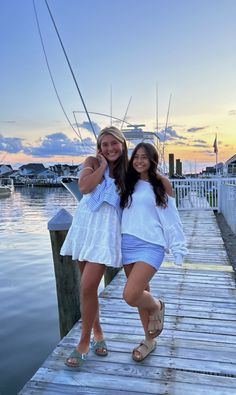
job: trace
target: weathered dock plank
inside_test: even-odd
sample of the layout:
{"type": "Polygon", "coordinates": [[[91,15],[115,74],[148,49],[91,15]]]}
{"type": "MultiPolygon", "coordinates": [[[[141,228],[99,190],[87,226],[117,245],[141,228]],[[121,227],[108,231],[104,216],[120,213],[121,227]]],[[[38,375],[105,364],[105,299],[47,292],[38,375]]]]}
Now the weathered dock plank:
{"type": "Polygon", "coordinates": [[[100,394],[105,395],[122,394],[126,395],[143,394],[156,394],[185,395],[191,393],[199,395],[236,395],[236,294],[234,273],[228,259],[214,215],[211,211],[203,212],[180,212],[187,237],[189,252],[183,268],[176,267],[171,263],[173,259],[171,255],[167,255],[166,262],[150,284],[155,296],[163,298],[166,303],[166,313],[164,329],[157,341],[157,347],[150,356],[140,363],[134,362],[131,357],[132,348],[142,339],[143,333],[137,311],[126,304],[122,299],[125,278],[123,270],[100,295],[101,321],[109,348],[109,355],[105,358],[98,357],[90,351],[88,361],[79,369],[73,369],[66,366],[64,360],[75,346],[79,336],[81,323],[77,322],[70,332],[59,344],[53,352],[21,391],[20,395],[57,394],[100,394]]]}

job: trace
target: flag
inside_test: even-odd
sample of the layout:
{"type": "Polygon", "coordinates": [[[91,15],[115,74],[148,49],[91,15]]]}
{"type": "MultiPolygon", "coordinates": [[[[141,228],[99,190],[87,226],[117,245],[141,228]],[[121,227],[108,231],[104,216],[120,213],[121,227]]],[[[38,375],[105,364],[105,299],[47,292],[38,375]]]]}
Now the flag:
{"type": "Polygon", "coordinates": [[[214,154],[215,152],[217,155],[218,151],[217,138],[217,137],[216,135],[213,146],[214,150],[214,154]]]}

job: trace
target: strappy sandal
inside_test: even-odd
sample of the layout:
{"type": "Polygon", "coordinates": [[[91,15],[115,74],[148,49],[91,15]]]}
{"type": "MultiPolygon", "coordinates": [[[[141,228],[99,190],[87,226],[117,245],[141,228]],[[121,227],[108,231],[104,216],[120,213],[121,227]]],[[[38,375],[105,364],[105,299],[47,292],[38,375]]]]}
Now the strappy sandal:
{"type": "Polygon", "coordinates": [[[164,302],[160,300],[161,307],[160,311],[158,308],[152,315],[149,316],[148,331],[148,335],[152,338],[154,338],[160,335],[163,329],[164,324],[165,304],[164,302]]]}
{"type": "Polygon", "coordinates": [[[81,367],[83,365],[87,358],[87,353],[82,354],[79,352],[78,352],[76,348],[75,348],[68,358],[66,359],[65,364],[70,367],[81,367]],[[71,362],[68,360],[72,359],[76,362],[71,362]]]}
{"type": "Polygon", "coordinates": [[[133,360],[137,362],[140,362],[144,360],[156,347],[156,342],[155,340],[151,341],[143,340],[137,347],[133,349],[132,356],[133,360]],[[137,356],[136,352],[140,353],[137,356]]]}
{"type": "Polygon", "coordinates": [[[105,340],[97,341],[94,340],[96,339],[92,339],[91,344],[91,348],[94,352],[96,355],[101,356],[107,356],[108,354],[107,346],[105,340]]]}

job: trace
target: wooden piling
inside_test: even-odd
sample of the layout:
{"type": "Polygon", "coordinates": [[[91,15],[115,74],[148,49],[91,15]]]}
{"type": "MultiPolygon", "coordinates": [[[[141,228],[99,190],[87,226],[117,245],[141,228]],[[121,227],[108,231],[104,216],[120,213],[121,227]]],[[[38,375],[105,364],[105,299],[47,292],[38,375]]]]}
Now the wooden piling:
{"type": "Polygon", "coordinates": [[[107,267],[104,275],[104,283],[105,287],[110,284],[110,283],[119,271],[122,268],[119,268],[107,267]]]}
{"type": "Polygon", "coordinates": [[[50,235],[52,250],[56,283],[58,305],[59,317],[60,334],[62,338],[68,333],[81,316],[80,309],[80,274],[78,264],[77,262],[72,260],[71,256],[61,256],[60,253],[61,248],[72,222],[72,216],[65,209],[61,209],[48,223],[48,228],[50,235]]]}

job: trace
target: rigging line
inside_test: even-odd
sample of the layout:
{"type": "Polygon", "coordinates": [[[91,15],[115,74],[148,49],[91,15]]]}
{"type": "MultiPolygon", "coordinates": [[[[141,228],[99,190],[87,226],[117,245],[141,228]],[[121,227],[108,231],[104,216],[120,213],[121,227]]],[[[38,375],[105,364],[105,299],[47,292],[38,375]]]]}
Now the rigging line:
{"type": "Polygon", "coordinates": [[[86,151],[85,146],[83,141],[82,136],[80,132],[80,131],[77,120],[75,114],[74,110],[73,112],[73,114],[75,121],[75,123],[77,127],[78,133],[80,136],[81,141],[84,152],[85,155],[86,153],[86,151]]]}
{"type": "Polygon", "coordinates": [[[0,163],[3,162],[3,161],[8,154],[8,152],[7,152],[3,153],[3,154],[0,160],[0,163]]]}
{"type": "Polygon", "coordinates": [[[131,96],[127,106],[125,114],[123,119],[122,122],[120,129],[122,132],[123,126],[123,125],[125,121],[128,111],[129,107],[131,102],[132,96],[131,96]]]}
{"type": "MultiPolygon", "coordinates": [[[[113,116],[112,115],[112,119],[119,120],[117,121],[123,122],[131,127],[135,127],[136,126],[128,122],[123,119],[121,119],[113,116]]],[[[105,117],[109,117],[110,119],[111,115],[105,114],[106,113],[94,112],[90,111],[89,113],[91,114],[103,116],[105,117]]],[[[74,112],[80,113],[84,113],[84,111],[76,111],[74,112]]]]}
{"type": "Polygon", "coordinates": [[[86,113],[88,119],[92,130],[96,140],[97,140],[97,137],[91,120],[88,112],[83,98],[80,90],[76,79],[71,65],[68,57],[63,44],[59,33],[55,22],[48,4],[47,0],[45,0],[46,5],[55,29],[59,40],[68,65],[70,70],[75,84],[81,100],[86,113]]]}
{"type": "Polygon", "coordinates": [[[41,31],[39,21],[35,4],[35,0],[33,0],[33,4],[36,21],[39,35],[45,58],[46,62],[46,63],[53,87],[62,110],[69,124],[78,137],[80,138],[76,130],[73,126],[67,114],[63,105],[56,87],[55,83],[50,67],[47,56],[44,43],[43,40],[41,31]]]}
{"type": "Polygon", "coordinates": [[[82,135],[81,135],[77,120],[75,116],[75,112],[73,110],[73,114],[75,121],[75,122],[77,129],[79,135],[82,143],[83,145],[82,139],[82,135]]]}

